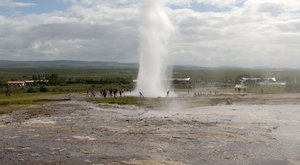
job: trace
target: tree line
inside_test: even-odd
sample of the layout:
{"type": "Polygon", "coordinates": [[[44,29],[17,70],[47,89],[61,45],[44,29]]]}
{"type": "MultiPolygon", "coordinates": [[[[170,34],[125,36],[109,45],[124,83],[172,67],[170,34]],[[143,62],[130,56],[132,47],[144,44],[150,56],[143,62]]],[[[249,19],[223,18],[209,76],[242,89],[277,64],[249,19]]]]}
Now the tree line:
{"type": "Polygon", "coordinates": [[[32,75],[32,80],[33,80],[38,83],[36,84],[55,85],[74,84],[131,84],[133,79],[130,77],[112,77],[94,78],[70,78],[58,76],[57,74],[39,74],[37,75],[32,75]]]}

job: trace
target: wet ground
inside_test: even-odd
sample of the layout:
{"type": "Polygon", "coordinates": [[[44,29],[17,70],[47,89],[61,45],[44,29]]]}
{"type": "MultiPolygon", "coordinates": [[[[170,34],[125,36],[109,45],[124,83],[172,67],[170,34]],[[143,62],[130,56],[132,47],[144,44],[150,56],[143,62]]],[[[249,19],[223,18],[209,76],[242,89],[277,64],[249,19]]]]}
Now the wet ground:
{"type": "Polygon", "coordinates": [[[300,106],[299,101],[300,95],[279,95],[247,96],[239,99],[231,105],[225,105],[218,96],[208,98],[215,101],[213,107],[203,103],[207,98],[199,98],[191,97],[173,99],[166,108],[150,108],[122,105],[92,104],[80,99],[69,101],[48,103],[26,107],[7,115],[0,116],[0,164],[134,164],[160,164],[164,165],[191,164],[221,164],[296,165],[300,164],[300,106]]]}

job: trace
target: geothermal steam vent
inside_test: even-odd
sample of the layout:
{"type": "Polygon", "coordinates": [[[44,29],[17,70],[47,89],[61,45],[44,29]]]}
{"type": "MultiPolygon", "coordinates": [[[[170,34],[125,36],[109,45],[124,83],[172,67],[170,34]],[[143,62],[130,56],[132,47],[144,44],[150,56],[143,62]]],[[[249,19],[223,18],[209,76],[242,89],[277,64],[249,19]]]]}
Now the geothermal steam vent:
{"type": "Polygon", "coordinates": [[[160,0],[144,0],[141,4],[141,15],[140,38],[140,63],[138,76],[137,83],[136,92],[142,92],[144,96],[148,97],[152,97],[165,96],[167,91],[169,90],[169,84],[168,80],[170,77],[170,70],[168,70],[167,60],[168,54],[168,45],[170,37],[174,29],[174,27],[169,18],[163,6],[165,4],[160,0]]]}

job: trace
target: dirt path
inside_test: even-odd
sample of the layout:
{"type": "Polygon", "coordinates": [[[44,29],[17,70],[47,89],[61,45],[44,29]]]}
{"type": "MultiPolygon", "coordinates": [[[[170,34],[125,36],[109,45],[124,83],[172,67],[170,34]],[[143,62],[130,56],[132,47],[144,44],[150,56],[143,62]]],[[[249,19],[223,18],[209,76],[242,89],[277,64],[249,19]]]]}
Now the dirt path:
{"type": "MultiPolygon", "coordinates": [[[[126,164],[168,164],[172,165],[183,164],[271,164],[295,165],[300,163],[300,134],[299,130],[300,122],[300,106],[294,102],[286,104],[246,104],[242,102],[238,104],[228,105],[202,106],[192,106],[188,108],[174,103],[164,110],[139,108],[134,106],[102,105],[96,105],[82,101],[68,101],[64,102],[55,102],[42,105],[31,106],[8,115],[0,116],[0,164],[126,164]]],[[[278,96],[276,100],[283,96],[278,96]]]]}

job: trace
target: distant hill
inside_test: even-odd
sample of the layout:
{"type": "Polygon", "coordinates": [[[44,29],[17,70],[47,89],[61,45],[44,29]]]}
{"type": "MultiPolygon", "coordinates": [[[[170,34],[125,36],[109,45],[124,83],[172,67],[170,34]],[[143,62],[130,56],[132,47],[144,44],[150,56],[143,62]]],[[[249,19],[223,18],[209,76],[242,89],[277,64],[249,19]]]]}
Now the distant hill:
{"type": "Polygon", "coordinates": [[[139,64],[135,63],[128,63],[108,62],[99,62],[79,61],[64,60],[50,61],[16,61],[0,60],[0,68],[63,68],[61,69],[70,68],[137,68],[139,64]]]}
{"type": "MultiPolygon", "coordinates": [[[[0,68],[49,68],[64,69],[85,68],[89,69],[89,68],[93,69],[97,69],[97,68],[101,69],[105,69],[105,68],[110,69],[117,68],[115,69],[122,68],[130,68],[137,69],[138,67],[138,63],[128,63],[110,62],[98,61],[94,62],[88,61],[78,61],[66,60],[46,61],[18,61],[0,60],[0,68]]],[[[172,67],[175,70],[189,70],[210,69],[214,69],[216,68],[211,68],[196,66],[190,66],[176,65],[172,67]]]]}
{"type": "MultiPolygon", "coordinates": [[[[77,61],[67,60],[45,61],[16,61],[4,60],[0,60],[0,68],[44,68],[65,69],[74,69],[78,68],[95,69],[120,69],[124,68],[131,69],[138,69],[138,63],[127,63],[99,61],[91,62],[93,61],[77,61]]],[[[177,65],[173,66],[174,71],[175,70],[239,70],[248,69],[269,70],[273,71],[279,69],[283,71],[288,69],[282,68],[268,68],[256,67],[252,68],[234,67],[228,66],[210,67],[192,66],[194,65],[187,66],[189,65],[177,65]]]]}

